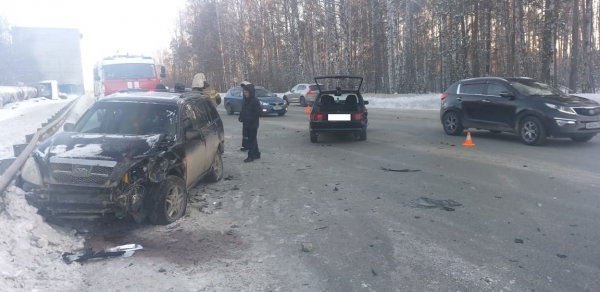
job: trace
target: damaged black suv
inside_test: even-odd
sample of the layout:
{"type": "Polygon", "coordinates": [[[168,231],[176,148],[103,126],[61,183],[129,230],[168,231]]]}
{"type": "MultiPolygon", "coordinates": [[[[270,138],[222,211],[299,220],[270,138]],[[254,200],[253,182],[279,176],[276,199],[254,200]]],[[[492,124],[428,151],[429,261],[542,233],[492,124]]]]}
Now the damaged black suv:
{"type": "Polygon", "coordinates": [[[117,93],[97,102],[74,124],[64,124],[64,132],[56,134],[38,146],[22,169],[18,182],[28,193],[28,201],[39,209],[42,215],[68,219],[91,218],[107,215],[114,215],[120,218],[130,214],[138,222],[147,217],[154,224],[170,224],[185,215],[188,190],[202,179],[211,182],[220,181],[223,176],[222,154],[224,150],[224,130],[221,118],[207,95],[197,92],[175,93],[139,92],[135,93],[117,93]]]}

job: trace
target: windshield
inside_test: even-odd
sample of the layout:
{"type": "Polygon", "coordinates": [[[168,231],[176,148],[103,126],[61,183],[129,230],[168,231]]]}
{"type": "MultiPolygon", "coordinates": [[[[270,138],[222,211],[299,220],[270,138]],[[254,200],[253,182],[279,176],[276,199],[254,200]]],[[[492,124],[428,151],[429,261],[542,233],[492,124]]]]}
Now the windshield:
{"type": "Polygon", "coordinates": [[[255,92],[255,96],[258,97],[270,97],[274,96],[274,94],[268,90],[264,88],[256,88],[255,92]]]}
{"type": "Polygon", "coordinates": [[[170,137],[175,137],[177,132],[177,107],[173,105],[143,104],[141,103],[101,103],[88,110],[75,127],[74,132],[84,133],[105,134],[138,135],[159,134],[163,133],[170,137]]]}
{"type": "Polygon", "coordinates": [[[155,78],[156,74],[155,69],[153,64],[137,64],[120,64],[108,65],[104,67],[106,79],[116,79],[139,78],[155,78]]]}
{"type": "Polygon", "coordinates": [[[534,81],[511,81],[511,85],[522,94],[526,96],[563,96],[564,94],[558,90],[546,84],[540,82],[534,81]]]}

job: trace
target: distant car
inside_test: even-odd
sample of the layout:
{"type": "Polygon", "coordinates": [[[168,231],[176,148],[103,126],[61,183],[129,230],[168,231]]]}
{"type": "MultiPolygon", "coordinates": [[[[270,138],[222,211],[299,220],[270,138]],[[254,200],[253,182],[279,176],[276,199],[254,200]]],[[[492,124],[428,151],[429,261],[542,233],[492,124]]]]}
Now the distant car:
{"type": "Polygon", "coordinates": [[[567,137],[577,142],[587,142],[600,132],[600,103],[584,98],[575,96],[569,96],[548,85],[529,78],[507,78],[485,77],[462,80],[451,85],[441,97],[441,103],[440,118],[445,132],[449,135],[460,135],[466,128],[485,129],[495,133],[506,132],[516,132],[525,145],[542,145],[548,136],[559,137],[567,137]]]}
{"type": "Polygon", "coordinates": [[[311,110],[309,126],[310,134],[310,141],[314,143],[318,142],[318,134],[326,132],[347,132],[351,133],[359,140],[363,141],[367,140],[368,113],[365,106],[369,102],[363,100],[360,90],[362,84],[363,78],[359,76],[343,75],[333,75],[331,76],[316,76],[315,80],[319,88],[319,93],[311,110]],[[339,86],[335,84],[345,83],[349,86],[339,86]]]}
{"type": "Polygon", "coordinates": [[[290,91],[286,92],[283,97],[287,104],[294,103],[300,103],[301,106],[305,107],[313,104],[319,92],[319,88],[317,84],[298,84],[293,87],[290,91]]]}
{"type": "MultiPolygon", "coordinates": [[[[283,116],[287,113],[288,107],[287,103],[283,99],[261,86],[255,86],[255,96],[259,99],[263,111],[263,115],[276,114],[283,116]]],[[[229,90],[224,98],[224,103],[227,114],[232,115],[237,112],[241,112],[243,100],[242,88],[238,86],[239,87],[234,87],[229,90]]]]}
{"type": "Polygon", "coordinates": [[[22,169],[17,184],[29,191],[26,199],[39,210],[42,215],[61,218],[79,218],[98,217],[111,214],[120,218],[129,214],[139,221],[147,216],[153,224],[170,224],[185,215],[189,189],[202,179],[212,182],[220,181],[223,176],[222,153],[224,149],[224,128],[220,116],[207,95],[195,92],[177,93],[138,92],[129,94],[121,93],[110,95],[98,101],[74,124],[68,123],[63,126],[65,131],[54,135],[39,145],[22,169]]]}

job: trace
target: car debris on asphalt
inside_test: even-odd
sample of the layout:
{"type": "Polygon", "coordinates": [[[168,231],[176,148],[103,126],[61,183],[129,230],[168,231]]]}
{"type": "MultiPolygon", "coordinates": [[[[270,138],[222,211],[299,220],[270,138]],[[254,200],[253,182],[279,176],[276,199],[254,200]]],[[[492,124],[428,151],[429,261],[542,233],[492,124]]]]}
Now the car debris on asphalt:
{"type": "Polygon", "coordinates": [[[125,258],[130,257],[138,250],[142,250],[144,248],[138,244],[126,244],[128,245],[123,245],[105,249],[105,250],[99,252],[95,252],[90,248],[84,251],[77,252],[73,253],[69,252],[65,252],[62,256],[63,260],[68,264],[75,262],[82,263],[90,259],[97,258],[106,258],[117,257],[121,256],[125,258]]]}

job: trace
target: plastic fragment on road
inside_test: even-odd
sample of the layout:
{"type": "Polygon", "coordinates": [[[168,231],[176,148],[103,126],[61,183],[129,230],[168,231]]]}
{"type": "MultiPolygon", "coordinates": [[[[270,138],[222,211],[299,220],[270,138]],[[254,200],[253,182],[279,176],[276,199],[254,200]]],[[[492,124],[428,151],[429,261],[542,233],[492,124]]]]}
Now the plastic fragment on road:
{"type": "Polygon", "coordinates": [[[90,259],[97,258],[107,258],[118,257],[120,256],[124,258],[131,257],[136,251],[144,248],[138,244],[129,244],[108,248],[99,252],[94,252],[91,248],[86,250],[73,253],[69,252],[65,252],[62,256],[64,263],[70,264],[74,262],[82,263],[90,259]]]}

